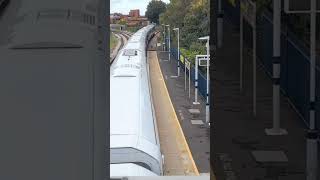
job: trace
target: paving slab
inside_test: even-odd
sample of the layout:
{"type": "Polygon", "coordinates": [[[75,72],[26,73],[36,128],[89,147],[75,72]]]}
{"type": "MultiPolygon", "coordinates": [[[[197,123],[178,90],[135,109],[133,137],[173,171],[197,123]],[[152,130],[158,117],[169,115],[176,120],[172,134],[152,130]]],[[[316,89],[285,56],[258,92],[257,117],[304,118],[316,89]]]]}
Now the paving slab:
{"type": "Polygon", "coordinates": [[[191,120],[191,124],[196,125],[200,125],[204,124],[202,120],[191,120]]]}
{"type": "Polygon", "coordinates": [[[200,114],[200,110],[198,109],[188,109],[189,113],[194,114],[200,114]]]}
{"type": "Polygon", "coordinates": [[[252,156],[253,154],[254,158],[257,162],[288,162],[288,159],[286,155],[283,151],[271,151],[259,150],[257,151],[252,151],[252,156]]]}

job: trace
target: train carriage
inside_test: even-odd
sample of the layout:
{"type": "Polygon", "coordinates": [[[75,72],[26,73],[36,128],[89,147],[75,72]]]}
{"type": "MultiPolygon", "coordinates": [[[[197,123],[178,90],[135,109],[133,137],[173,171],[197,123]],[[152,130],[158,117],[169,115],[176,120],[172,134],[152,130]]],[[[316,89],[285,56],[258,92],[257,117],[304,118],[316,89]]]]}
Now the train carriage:
{"type": "MultiPolygon", "coordinates": [[[[155,25],[149,25],[139,30],[130,38],[125,46],[121,51],[111,66],[110,83],[110,159],[111,167],[115,167],[115,165],[120,164],[124,166],[129,166],[128,164],[134,164],[144,169],[145,175],[149,175],[153,173],[156,175],[163,175],[163,157],[160,151],[160,147],[156,119],[154,112],[151,93],[149,71],[149,66],[147,61],[146,50],[148,37],[155,25]],[[150,171],[151,173],[146,173],[150,171]]],[[[118,173],[112,172],[117,168],[111,168],[111,175],[118,173]]],[[[123,175],[130,175],[130,172],[123,172],[123,175]]],[[[130,168],[138,168],[131,165],[130,168]]]]}

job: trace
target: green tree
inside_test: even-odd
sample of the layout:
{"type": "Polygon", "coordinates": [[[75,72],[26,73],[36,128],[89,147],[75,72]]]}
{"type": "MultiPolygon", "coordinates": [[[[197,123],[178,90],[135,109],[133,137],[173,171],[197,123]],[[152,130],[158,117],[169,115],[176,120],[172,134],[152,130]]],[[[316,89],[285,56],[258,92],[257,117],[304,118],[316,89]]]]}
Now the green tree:
{"type": "Polygon", "coordinates": [[[172,28],[176,27],[180,29],[180,43],[181,53],[186,57],[193,62],[195,55],[200,54],[206,54],[205,42],[197,40],[199,37],[206,36],[210,34],[210,7],[209,0],[170,0],[170,2],[167,6],[167,10],[160,15],[160,24],[169,24],[171,29],[172,47],[176,47],[176,38],[176,33],[172,31],[172,28]]]}
{"type": "Polygon", "coordinates": [[[118,24],[122,25],[126,25],[126,21],[123,19],[121,19],[118,24]]]}
{"type": "Polygon", "coordinates": [[[166,11],[166,4],[164,2],[155,0],[153,0],[148,4],[147,9],[147,10],[145,14],[145,15],[151,22],[156,23],[158,24],[159,22],[159,18],[160,14],[166,11]]]}

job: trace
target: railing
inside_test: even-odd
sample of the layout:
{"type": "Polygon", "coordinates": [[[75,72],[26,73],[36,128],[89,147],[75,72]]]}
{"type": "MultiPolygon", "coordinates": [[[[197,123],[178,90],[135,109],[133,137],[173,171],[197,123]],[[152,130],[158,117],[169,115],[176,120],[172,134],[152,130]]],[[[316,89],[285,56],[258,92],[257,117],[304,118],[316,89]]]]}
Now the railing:
{"type": "MultiPolygon", "coordinates": [[[[290,100],[306,124],[307,126],[309,123],[309,102],[310,62],[309,51],[305,46],[302,41],[297,38],[291,31],[284,27],[281,36],[281,79],[280,84],[282,91],[290,100]]],[[[273,42],[272,32],[273,28],[272,15],[270,12],[266,12],[257,18],[257,43],[257,54],[258,58],[262,63],[267,74],[272,78],[272,66],[273,42]]],[[[234,0],[224,1],[223,6],[226,18],[234,25],[238,25],[240,17],[238,0],[234,7],[230,2],[234,0]]],[[[316,117],[318,130],[320,127],[320,105],[319,101],[320,97],[320,67],[317,65],[316,81],[316,117]]],[[[251,30],[248,24],[244,23],[244,28],[248,30],[244,36],[244,40],[249,47],[251,47],[251,40],[249,34],[251,30]]]]}
{"type": "MultiPolygon", "coordinates": [[[[202,74],[200,70],[199,72],[198,77],[198,88],[200,95],[204,98],[206,97],[207,83],[206,83],[207,81],[206,76],[202,74]]],[[[184,59],[186,58],[180,51],[180,67],[182,70],[183,72],[185,69],[185,63],[184,59]]],[[[192,63],[190,69],[191,71],[191,75],[190,73],[191,80],[194,84],[195,80],[195,67],[192,63]]],[[[171,48],[171,54],[177,61],[178,59],[178,53],[177,48],[171,48]]],[[[189,73],[189,71],[190,70],[186,69],[187,73],[189,73]]]]}

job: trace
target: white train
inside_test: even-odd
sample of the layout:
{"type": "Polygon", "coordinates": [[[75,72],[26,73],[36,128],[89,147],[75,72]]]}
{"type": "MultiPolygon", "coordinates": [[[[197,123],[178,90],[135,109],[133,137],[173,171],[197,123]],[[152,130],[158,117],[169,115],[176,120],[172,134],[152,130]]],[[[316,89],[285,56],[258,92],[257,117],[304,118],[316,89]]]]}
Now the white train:
{"type": "Polygon", "coordinates": [[[163,157],[160,151],[160,146],[156,119],[153,107],[151,92],[149,72],[149,65],[146,56],[146,51],[147,43],[150,38],[154,25],[148,25],[135,33],[129,40],[122,50],[120,50],[118,55],[111,66],[110,73],[110,176],[144,176],[163,175],[163,157]]]}

